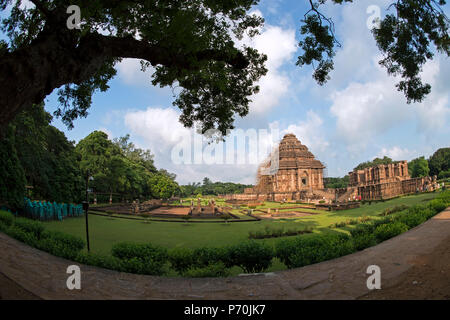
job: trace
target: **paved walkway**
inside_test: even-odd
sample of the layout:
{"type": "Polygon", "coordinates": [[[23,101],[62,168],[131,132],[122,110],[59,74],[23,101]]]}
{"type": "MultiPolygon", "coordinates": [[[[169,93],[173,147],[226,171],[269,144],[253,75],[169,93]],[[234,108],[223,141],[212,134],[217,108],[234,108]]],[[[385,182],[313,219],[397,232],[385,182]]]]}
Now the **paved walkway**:
{"type": "MultiPolygon", "coordinates": [[[[450,207],[446,210],[423,224],[397,237],[384,242],[374,247],[340,258],[301,268],[267,274],[242,276],[226,278],[206,278],[202,279],[172,278],[127,274],[88,266],[80,265],[82,273],[81,290],[70,291],[66,287],[66,268],[73,263],[67,260],[55,257],[25,245],[0,232],[0,275],[15,283],[25,292],[31,296],[46,299],[214,299],[222,300],[251,299],[351,299],[364,298],[369,292],[366,286],[366,270],[369,265],[378,265],[381,269],[381,287],[387,289],[397,286],[407,272],[411,270],[421,259],[444,243],[450,236],[450,207]]],[[[448,270],[443,270],[444,274],[448,274],[448,270]]]]}

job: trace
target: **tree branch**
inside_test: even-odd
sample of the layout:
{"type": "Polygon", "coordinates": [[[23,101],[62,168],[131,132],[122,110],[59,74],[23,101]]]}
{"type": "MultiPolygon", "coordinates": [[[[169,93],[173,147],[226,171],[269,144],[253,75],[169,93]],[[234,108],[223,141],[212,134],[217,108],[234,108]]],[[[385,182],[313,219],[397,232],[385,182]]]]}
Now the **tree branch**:
{"type": "Polygon", "coordinates": [[[341,47],[341,45],[337,39],[334,32],[335,32],[334,21],[333,23],[332,19],[325,16],[319,11],[317,9],[314,4],[312,0],[309,0],[309,1],[311,8],[304,14],[305,19],[309,12],[314,11],[319,19],[320,23],[321,26],[322,24],[322,18],[329,23],[330,31],[334,41],[338,47],[341,47]]]}
{"type": "Polygon", "coordinates": [[[30,2],[31,2],[35,5],[38,10],[42,12],[47,18],[50,18],[51,16],[51,11],[49,11],[41,1],[37,0],[30,0],[30,2]]]}
{"type": "Polygon", "coordinates": [[[248,59],[240,52],[236,50],[236,53],[231,55],[219,50],[211,49],[207,49],[196,52],[193,52],[191,56],[184,54],[178,54],[173,52],[176,50],[171,50],[158,45],[152,45],[141,40],[137,40],[132,37],[121,38],[101,35],[99,34],[90,34],[82,38],[80,43],[79,50],[83,53],[89,54],[91,52],[95,54],[102,54],[106,57],[111,58],[136,58],[148,61],[154,66],[158,65],[171,66],[189,70],[194,70],[199,68],[195,63],[197,61],[208,61],[212,60],[224,62],[237,69],[245,69],[249,64],[248,59]]]}

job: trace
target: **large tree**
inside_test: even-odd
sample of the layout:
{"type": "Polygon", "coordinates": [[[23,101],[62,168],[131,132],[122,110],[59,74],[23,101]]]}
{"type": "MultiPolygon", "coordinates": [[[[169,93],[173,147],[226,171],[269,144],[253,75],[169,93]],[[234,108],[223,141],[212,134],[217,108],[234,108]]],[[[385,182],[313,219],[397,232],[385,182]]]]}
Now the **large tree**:
{"type": "Polygon", "coordinates": [[[371,161],[364,162],[355,167],[354,170],[363,170],[363,169],[372,167],[380,165],[385,165],[393,163],[396,163],[392,159],[386,156],[382,157],[384,158],[379,158],[377,157],[371,161]]]}
{"type": "Polygon", "coordinates": [[[450,147],[446,147],[448,148],[441,148],[436,151],[430,158],[428,161],[430,170],[430,175],[438,175],[442,172],[448,172],[450,169],[450,147]]]}
{"type": "Polygon", "coordinates": [[[9,18],[3,20],[3,29],[9,37],[10,44],[2,43],[0,50],[0,127],[9,122],[21,110],[43,101],[45,97],[58,88],[60,107],[55,113],[71,128],[73,119],[86,115],[94,92],[108,90],[108,82],[117,74],[114,66],[123,58],[137,58],[143,61],[143,68],[154,66],[153,85],[181,87],[174,104],[182,110],[181,121],[190,127],[196,122],[202,123],[202,129],[219,128],[223,133],[232,126],[235,115],[244,116],[248,113],[250,97],[258,91],[257,80],[268,71],[264,67],[266,56],[249,47],[237,48],[232,37],[241,38],[245,32],[253,36],[264,20],[254,15],[249,16],[247,12],[259,0],[239,0],[227,1],[205,0],[167,0],[163,1],[143,0],[53,0],[30,0],[36,6],[27,9],[20,5],[22,1],[0,0],[0,10],[5,10],[8,4],[14,3],[9,18]],[[69,16],[66,12],[70,5],[78,5],[81,9],[81,29],[69,29],[66,24],[69,16]]]}
{"type": "MultiPolygon", "coordinates": [[[[0,12],[12,4],[11,15],[2,21],[2,27],[9,37],[9,43],[0,41],[0,129],[23,109],[42,102],[45,97],[58,88],[61,104],[56,113],[70,127],[78,116],[86,116],[94,91],[107,91],[109,81],[116,75],[115,65],[123,58],[142,58],[142,68],[154,66],[153,85],[179,87],[174,104],[182,110],[180,121],[189,128],[199,121],[202,131],[216,127],[223,133],[232,128],[235,116],[246,116],[251,96],[258,91],[257,81],[268,71],[263,67],[267,57],[250,48],[237,46],[233,38],[241,39],[244,33],[256,35],[264,19],[248,13],[260,0],[65,0],[30,0],[35,6],[27,9],[21,6],[21,1],[0,0],[0,12]],[[67,28],[67,7],[77,4],[81,9],[82,22],[79,30],[67,28]]],[[[450,55],[448,27],[450,22],[440,7],[445,4],[445,0],[397,0],[389,7],[391,11],[381,21],[380,28],[372,31],[383,56],[381,63],[391,75],[399,75],[402,79],[396,87],[404,93],[408,102],[421,101],[431,90],[430,84],[423,84],[419,76],[423,64],[433,56],[435,50],[450,55]]],[[[321,85],[329,79],[336,47],[340,46],[335,34],[333,21],[321,13],[320,6],[327,0],[309,0],[310,9],[302,19],[300,47],[303,51],[297,62],[298,66],[311,65],[315,68],[314,77],[321,85]]],[[[328,0],[337,5],[353,0],[328,0]]]]}
{"type": "Polygon", "coordinates": [[[412,178],[423,177],[429,176],[430,170],[428,164],[428,162],[423,156],[412,160],[408,163],[408,172],[409,174],[412,178]]]}
{"type": "MultiPolygon", "coordinates": [[[[378,62],[381,66],[385,67],[389,75],[401,77],[400,81],[396,84],[397,90],[403,92],[408,102],[421,102],[431,91],[431,86],[421,81],[420,74],[423,66],[427,61],[432,59],[436,51],[450,56],[450,42],[449,29],[450,21],[440,6],[446,5],[446,0],[395,0],[388,6],[386,16],[379,21],[378,27],[373,27],[372,32],[378,47],[382,54],[382,59],[378,62]]],[[[321,12],[320,8],[327,0],[309,0],[310,8],[302,20],[301,34],[304,35],[299,44],[303,52],[298,58],[297,65],[312,65],[314,69],[313,77],[321,86],[330,79],[329,73],[334,69],[333,60],[337,48],[341,47],[334,31],[334,24],[331,18],[326,16],[321,12]]],[[[329,0],[337,5],[347,2],[353,2],[353,0],[329,0]]]]}

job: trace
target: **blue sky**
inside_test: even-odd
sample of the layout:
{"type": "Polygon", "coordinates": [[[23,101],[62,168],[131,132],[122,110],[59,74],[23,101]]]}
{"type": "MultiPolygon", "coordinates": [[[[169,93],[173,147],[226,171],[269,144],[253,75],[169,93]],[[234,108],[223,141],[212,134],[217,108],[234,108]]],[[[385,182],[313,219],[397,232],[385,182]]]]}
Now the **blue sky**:
{"type": "MultiPolygon", "coordinates": [[[[383,16],[390,1],[378,0],[367,1],[360,0],[352,4],[337,5],[327,4],[321,9],[327,16],[331,16],[336,25],[336,34],[342,46],[335,58],[335,68],[328,83],[321,87],[312,79],[310,67],[298,68],[295,63],[300,52],[298,48],[300,20],[307,9],[307,1],[263,0],[254,10],[256,14],[262,15],[266,22],[259,37],[249,44],[268,55],[269,74],[261,81],[261,92],[254,97],[248,117],[236,120],[236,127],[244,129],[265,129],[277,127],[281,133],[294,133],[301,142],[308,146],[317,158],[326,164],[329,176],[343,176],[361,162],[386,155],[396,160],[410,160],[422,155],[428,157],[440,147],[450,147],[450,104],[449,99],[450,77],[449,58],[439,55],[424,67],[422,77],[432,85],[432,92],[423,103],[408,105],[404,96],[394,88],[397,79],[388,76],[378,63],[381,57],[367,24],[370,14],[366,12],[370,6],[378,6],[383,16]]],[[[178,122],[179,111],[172,106],[173,92],[168,88],[156,88],[151,85],[151,73],[141,73],[138,60],[125,59],[118,67],[118,74],[111,82],[109,92],[95,94],[88,118],[76,120],[74,130],[68,130],[59,119],[54,119],[53,124],[65,133],[70,140],[78,141],[94,130],[103,130],[112,138],[130,134],[131,140],[141,147],[150,149],[154,153],[157,166],[176,173],[178,182],[183,183],[199,181],[206,176],[213,180],[254,183],[257,166],[253,164],[242,165],[228,164],[195,165],[174,163],[171,151],[189,131],[178,122]]],[[[57,106],[56,93],[46,99],[46,111],[53,112],[57,106]]],[[[444,9],[449,13],[448,4],[444,9]]]]}

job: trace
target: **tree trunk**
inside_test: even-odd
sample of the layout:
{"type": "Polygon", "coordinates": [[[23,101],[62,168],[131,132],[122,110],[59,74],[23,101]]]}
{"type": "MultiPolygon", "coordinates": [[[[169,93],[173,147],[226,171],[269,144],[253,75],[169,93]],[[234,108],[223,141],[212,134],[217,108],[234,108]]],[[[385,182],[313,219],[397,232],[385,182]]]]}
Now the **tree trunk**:
{"type": "Polygon", "coordinates": [[[62,40],[57,34],[48,34],[44,32],[28,46],[6,54],[0,58],[0,127],[6,126],[18,113],[24,109],[40,103],[55,89],[69,83],[79,83],[89,78],[103,64],[105,57],[97,54],[83,55],[86,51],[75,49],[71,42],[62,40]]]}

